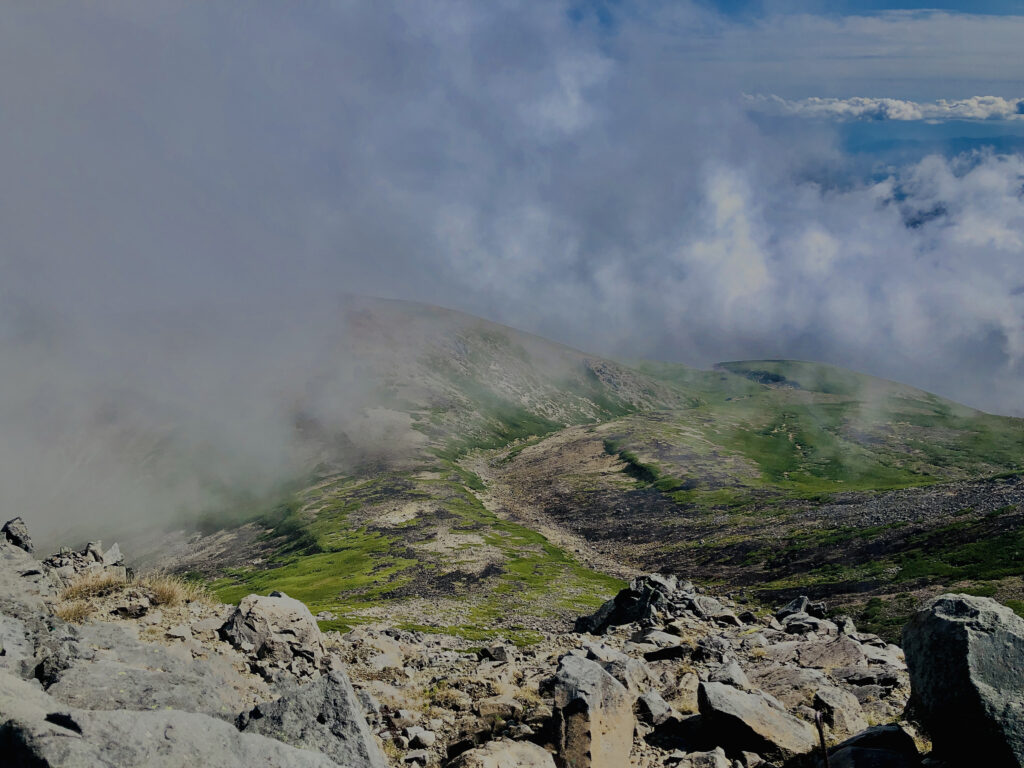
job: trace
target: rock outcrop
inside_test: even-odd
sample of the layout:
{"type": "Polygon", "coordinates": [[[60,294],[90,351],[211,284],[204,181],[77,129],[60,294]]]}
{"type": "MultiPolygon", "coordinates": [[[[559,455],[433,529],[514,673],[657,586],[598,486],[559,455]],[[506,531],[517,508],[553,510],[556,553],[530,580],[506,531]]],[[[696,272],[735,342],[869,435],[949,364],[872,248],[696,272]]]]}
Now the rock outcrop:
{"type": "Polygon", "coordinates": [[[766,758],[783,760],[810,752],[816,747],[817,739],[813,726],[793,716],[775,699],[761,692],[746,692],[724,683],[703,683],[699,691],[699,706],[706,728],[718,744],[728,744],[735,750],[753,752],[766,758]]]}
{"type": "Polygon", "coordinates": [[[221,636],[237,648],[255,657],[256,670],[270,678],[277,670],[287,670],[296,675],[309,675],[323,667],[325,652],[322,635],[312,614],[304,604],[280,592],[273,592],[269,596],[251,595],[244,598],[220,631],[221,636]]]}
{"type": "Polygon", "coordinates": [[[296,748],[259,735],[241,733],[229,723],[202,714],[173,710],[143,711],[132,710],[94,711],[69,707],[50,696],[36,685],[9,675],[0,674],[0,751],[4,765],[38,768],[92,768],[96,766],[164,768],[180,768],[187,765],[217,766],[221,768],[254,768],[258,766],[289,768],[330,768],[336,764],[322,754],[296,748]]]}
{"type": "Polygon", "coordinates": [[[932,738],[936,754],[954,764],[974,762],[978,754],[985,754],[987,766],[1020,768],[1024,763],[1024,621],[1011,610],[988,598],[947,594],[933,600],[904,627],[903,638],[912,689],[912,701],[915,711],[932,738]]]}
{"type": "Polygon", "coordinates": [[[238,727],[242,732],[263,734],[289,744],[320,752],[344,768],[386,768],[387,763],[366,722],[363,709],[346,674],[340,670],[335,670],[272,701],[259,704],[239,718],[238,727]]]}
{"type": "Polygon", "coordinates": [[[21,517],[17,517],[6,522],[0,530],[0,535],[6,538],[7,542],[31,554],[34,550],[33,544],[29,535],[27,526],[21,517]]]}

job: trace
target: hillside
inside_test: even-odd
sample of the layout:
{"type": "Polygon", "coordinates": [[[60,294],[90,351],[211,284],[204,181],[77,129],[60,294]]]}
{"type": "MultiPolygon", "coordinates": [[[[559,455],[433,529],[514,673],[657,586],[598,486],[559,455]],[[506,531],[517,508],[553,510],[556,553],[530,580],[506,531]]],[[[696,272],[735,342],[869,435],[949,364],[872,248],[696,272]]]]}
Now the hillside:
{"type": "Polygon", "coordinates": [[[883,622],[896,594],[954,583],[1005,599],[1021,599],[1021,568],[1016,565],[1024,421],[980,413],[917,389],[824,365],[784,361],[731,362],[706,371],[668,363],[610,361],[460,313],[407,303],[361,300],[348,307],[343,340],[316,373],[321,392],[359,392],[357,409],[349,396],[344,419],[324,419],[324,396],[295,411],[297,434],[317,447],[317,462],[273,505],[243,507],[236,521],[255,520],[244,528],[210,535],[163,561],[214,578],[219,595],[232,601],[252,590],[281,588],[347,625],[385,614],[409,626],[430,625],[483,636],[507,630],[528,641],[531,631],[579,613],[606,598],[636,571],[669,568],[699,581],[748,590],[750,598],[770,601],[800,589],[865,606],[872,596],[871,615],[883,622]],[[337,389],[342,372],[355,386],[337,389]]]}

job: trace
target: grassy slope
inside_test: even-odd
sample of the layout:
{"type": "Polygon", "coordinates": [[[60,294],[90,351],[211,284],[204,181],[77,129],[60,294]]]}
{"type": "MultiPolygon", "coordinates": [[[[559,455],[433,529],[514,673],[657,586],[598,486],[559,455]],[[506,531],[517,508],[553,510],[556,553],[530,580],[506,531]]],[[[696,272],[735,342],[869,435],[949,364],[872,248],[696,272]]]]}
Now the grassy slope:
{"type": "MultiPolygon", "coordinates": [[[[685,511],[719,512],[756,530],[765,508],[798,500],[818,501],[840,491],[905,488],[1022,470],[1023,422],[980,413],[915,389],[823,365],[778,361],[727,363],[710,372],[664,363],[616,364],[478,320],[410,305],[374,310],[362,319],[367,349],[393,351],[375,370],[390,409],[407,414],[420,441],[401,466],[367,465],[308,486],[274,522],[293,542],[266,564],[229,573],[216,586],[221,597],[233,601],[248,592],[281,589],[309,603],[314,610],[333,610],[344,624],[364,620],[382,605],[407,624],[428,624],[417,611],[403,609],[421,595],[462,605],[457,617],[437,616],[432,624],[485,635],[501,628],[525,639],[531,627],[587,609],[612,593],[619,583],[579,567],[571,557],[531,531],[494,517],[478,501],[479,479],[458,468],[458,459],[468,451],[501,447],[576,424],[608,424],[606,447],[622,457],[639,485],[654,486],[685,511]],[[475,535],[461,543],[467,553],[484,549],[496,560],[493,571],[481,576],[440,543],[454,531],[475,535]],[[426,504],[402,524],[381,523],[395,504],[426,504]]],[[[796,525],[786,546],[838,544],[871,534],[867,529],[808,530],[796,525]]],[[[943,570],[938,540],[921,544],[917,569],[943,570]]],[[[780,573],[778,586],[829,578],[810,569],[803,574],[780,573]]],[[[708,561],[731,542],[728,522],[718,537],[705,542],[708,561]]],[[[679,527],[670,546],[690,547],[686,527],[679,527]]],[[[753,548],[759,558],[778,554],[753,548]]]]}
{"type": "Polygon", "coordinates": [[[711,568],[736,556],[735,531],[743,530],[744,563],[766,565],[769,577],[757,587],[767,595],[812,588],[825,595],[868,586],[892,594],[892,599],[875,597],[863,606],[861,618],[876,629],[892,631],[915,602],[905,590],[937,583],[997,596],[1018,607],[1024,584],[1024,530],[1013,506],[979,512],[967,507],[959,517],[929,528],[898,521],[883,525],[849,523],[833,524],[796,512],[854,491],[871,493],[1020,473],[1024,467],[1024,421],[985,414],[913,388],[822,365],[785,361],[757,361],[723,364],[711,375],[674,370],[672,366],[640,364],[640,370],[688,385],[698,392],[702,402],[694,409],[651,415],[639,414],[614,424],[605,447],[627,462],[627,473],[669,495],[683,510],[727,515],[717,531],[702,531],[700,562],[711,568]],[[891,540],[892,544],[872,550],[872,541],[891,540]]]}

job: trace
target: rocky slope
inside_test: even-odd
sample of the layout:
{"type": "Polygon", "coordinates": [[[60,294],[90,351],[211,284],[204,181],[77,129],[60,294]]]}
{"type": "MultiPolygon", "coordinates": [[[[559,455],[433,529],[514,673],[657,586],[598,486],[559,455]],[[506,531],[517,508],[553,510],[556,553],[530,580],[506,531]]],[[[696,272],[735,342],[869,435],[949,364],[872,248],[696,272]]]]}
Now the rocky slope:
{"type": "Polygon", "coordinates": [[[36,561],[25,528],[14,522],[0,538],[0,746],[7,765],[43,766],[216,764],[230,766],[405,766],[592,768],[808,766],[821,764],[824,741],[831,766],[958,766],[973,755],[989,754],[991,766],[1024,765],[1024,711],[1019,674],[1024,657],[1024,620],[984,597],[946,596],[924,608],[906,630],[903,650],[858,630],[848,618],[825,619],[825,606],[800,598],[771,614],[760,614],[670,575],[641,576],[595,612],[578,618],[572,632],[545,632],[539,642],[521,648],[502,642],[473,647],[463,638],[368,625],[343,634],[321,631],[306,606],[280,593],[247,596],[236,606],[221,605],[197,591],[169,594],[167,582],[126,574],[118,551],[97,546],[36,561]]]}

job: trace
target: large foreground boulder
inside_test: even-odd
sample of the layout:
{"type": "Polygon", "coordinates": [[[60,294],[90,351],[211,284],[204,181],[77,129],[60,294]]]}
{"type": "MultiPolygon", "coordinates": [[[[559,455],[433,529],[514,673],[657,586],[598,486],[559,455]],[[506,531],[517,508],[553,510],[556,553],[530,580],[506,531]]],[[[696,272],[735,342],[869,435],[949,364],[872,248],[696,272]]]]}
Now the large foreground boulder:
{"type": "Polygon", "coordinates": [[[556,673],[554,684],[554,714],[560,760],[566,768],[621,768],[628,765],[634,729],[633,700],[624,686],[594,661],[570,655],[562,658],[556,673]]]}
{"type": "Polygon", "coordinates": [[[275,664],[282,668],[310,669],[320,667],[325,657],[322,634],[312,614],[303,603],[279,592],[275,592],[268,596],[249,595],[241,600],[238,607],[221,629],[220,635],[231,644],[265,662],[275,664]]]}
{"type": "Polygon", "coordinates": [[[963,595],[944,594],[934,599],[904,627],[903,644],[910,676],[914,709],[932,738],[936,755],[955,764],[973,764],[979,754],[986,754],[986,766],[993,768],[1024,766],[1024,621],[1010,609],[990,599],[963,595]]]}
{"type": "Polygon", "coordinates": [[[206,715],[173,710],[151,711],[92,711],[69,708],[49,696],[36,685],[0,672],[0,763],[13,768],[94,768],[101,765],[110,768],[180,768],[184,766],[216,766],[220,768],[330,768],[336,764],[321,754],[293,747],[256,734],[243,734],[229,723],[206,715]]]}
{"type": "Polygon", "coordinates": [[[709,736],[715,743],[726,746],[735,751],[750,751],[770,759],[784,760],[811,752],[817,744],[816,732],[810,724],[791,715],[774,699],[760,692],[746,692],[724,683],[701,683],[698,693],[699,710],[709,736]]]}
{"type": "Polygon", "coordinates": [[[387,763],[367,724],[364,711],[345,672],[336,670],[273,701],[260,704],[239,718],[239,729],[245,732],[259,733],[293,745],[321,752],[344,768],[386,768],[387,763]]]}

